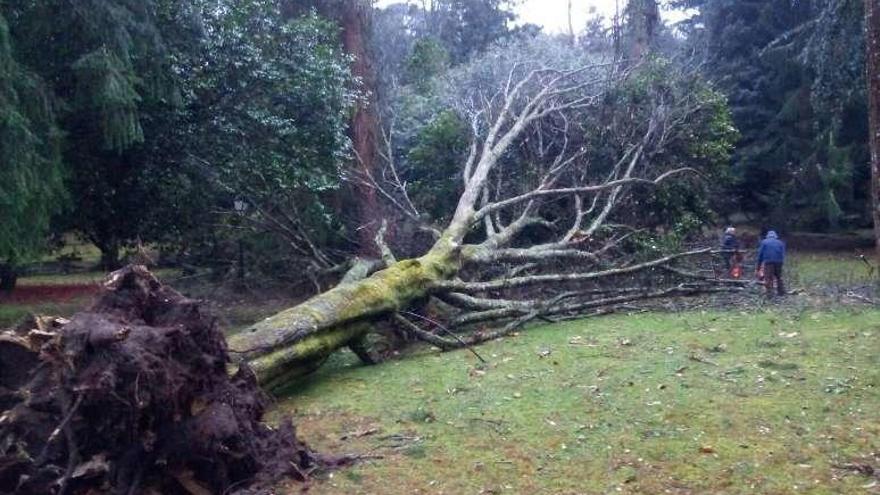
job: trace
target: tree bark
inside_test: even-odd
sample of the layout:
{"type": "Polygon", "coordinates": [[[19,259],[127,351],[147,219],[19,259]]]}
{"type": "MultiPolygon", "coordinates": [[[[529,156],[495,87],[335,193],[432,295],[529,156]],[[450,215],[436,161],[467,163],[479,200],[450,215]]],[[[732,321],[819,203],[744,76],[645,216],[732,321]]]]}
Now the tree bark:
{"type": "Polygon", "coordinates": [[[119,269],[121,266],[119,255],[120,248],[117,243],[111,242],[112,243],[103,244],[98,246],[101,252],[100,267],[103,271],[110,272],[119,269]]]}
{"type": "Polygon", "coordinates": [[[871,179],[872,209],[874,224],[876,250],[880,256],[880,5],[877,0],[865,0],[866,48],[866,63],[869,106],[869,136],[871,163],[871,179]]]}
{"type": "Polygon", "coordinates": [[[0,263],[0,292],[9,292],[13,291],[17,283],[18,274],[15,265],[12,263],[0,263]]]}
{"type": "Polygon", "coordinates": [[[630,1],[627,5],[627,20],[630,39],[630,45],[628,48],[628,55],[632,63],[641,59],[650,52],[652,46],[656,38],[658,25],[660,20],[659,13],[659,9],[656,0],[639,0],[637,1],[630,1]]]}
{"type": "MultiPolygon", "coordinates": [[[[364,94],[353,115],[349,131],[355,157],[350,167],[361,169],[364,174],[375,175],[377,154],[378,118],[376,107],[376,77],[368,44],[368,40],[371,22],[370,17],[371,6],[361,0],[345,0],[342,5],[341,21],[343,49],[353,57],[351,72],[361,83],[360,87],[364,94]]],[[[356,212],[356,227],[360,255],[376,257],[379,253],[373,241],[382,217],[376,189],[359,182],[349,186],[354,194],[346,201],[356,212]]]]}
{"type": "Polygon", "coordinates": [[[419,258],[400,261],[362,280],[342,284],[303,303],[264,320],[229,339],[229,351],[240,361],[247,361],[261,382],[272,388],[313,370],[335,350],[358,341],[370,329],[369,318],[405,309],[415,300],[426,297],[437,282],[450,278],[458,271],[460,251],[442,239],[431,252],[419,258]]]}

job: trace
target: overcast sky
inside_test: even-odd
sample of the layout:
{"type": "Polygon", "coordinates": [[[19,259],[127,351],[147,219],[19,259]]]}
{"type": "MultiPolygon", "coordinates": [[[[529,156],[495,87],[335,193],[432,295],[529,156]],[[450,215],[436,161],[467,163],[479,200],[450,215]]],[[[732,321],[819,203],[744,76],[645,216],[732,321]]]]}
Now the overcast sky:
{"type": "MultiPolygon", "coordinates": [[[[522,0],[516,10],[521,23],[532,23],[543,26],[547,32],[564,32],[568,31],[567,9],[569,0],[522,0]]],[[[592,9],[610,18],[614,15],[616,0],[572,0],[573,23],[576,31],[583,27],[592,9]]],[[[674,22],[682,19],[685,15],[680,12],[663,12],[663,19],[667,22],[674,22]]],[[[402,0],[377,0],[377,5],[381,7],[394,3],[398,3],[402,0]]],[[[619,0],[622,8],[626,1],[619,0]]]]}

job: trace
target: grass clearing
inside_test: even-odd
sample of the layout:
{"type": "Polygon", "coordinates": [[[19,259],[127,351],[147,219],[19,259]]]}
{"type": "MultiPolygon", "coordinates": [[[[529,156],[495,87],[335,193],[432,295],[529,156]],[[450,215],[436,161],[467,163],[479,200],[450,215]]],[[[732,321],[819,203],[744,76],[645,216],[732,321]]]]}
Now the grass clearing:
{"type": "MultiPolygon", "coordinates": [[[[31,314],[67,317],[88,306],[93,299],[93,295],[97,290],[96,285],[106,278],[106,273],[98,271],[65,274],[39,275],[26,276],[19,278],[16,290],[10,295],[0,294],[0,329],[13,326],[31,314]]],[[[173,281],[181,272],[176,269],[160,269],[153,272],[159,278],[173,281]]]]}
{"type": "MultiPolygon", "coordinates": [[[[405,359],[363,368],[349,352],[339,353],[307,383],[287,391],[290,399],[281,399],[273,415],[293,414],[303,436],[322,452],[380,453],[386,458],[357,465],[314,485],[312,494],[505,493],[568,494],[621,493],[878,493],[871,479],[835,469],[833,465],[863,459],[880,448],[880,310],[827,309],[783,310],[771,305],[757,313],[728,312],[621,315],[532,328],[517,336],[478,347],[491,364],[481,368],[469,351],[438,353],[421,348],[405,359]]],[[[861,260],[850,255],[794,253],[786,268],[790,287],[867,285],[874,282],[861,260]]],[[[291,296],[229,298],[212,305],[228,328],[237,329],[291,304],[291,296]]],[[[0,303],[0,327],[14,324],[29,313],[67,316],[89,303],[90,297],[60,302],[0,303]]],[[[93,272],[21,278],[23,287],[47,287],[97,283],[105,274],[93,272]]],[[[212,299],[209,288],[192,295],[212,299]]],[[[176,272],[158,272],[162,279],[174,278],[176,272]]]]}
{"type": "Polygon", "coordinates": [[[14,304],[0,303],[0,329],[7,328],[16,325],[26,317],[31,314],[40,315],[49,315],[65,317],[70,316],[81,309],[92,299],[90,298],[85,298],[81,299],[76,299],[60,302],[45,302],[22,304],[18,303],[14,304]]]}
{"type": "Polygon", "coordinates": [[[876,268],[872,272],[870,266],[854,254],[845,255],[828,253],[800,252],[791,256],[786,265],[787,275],[790,274],[790,284],[809,287],[819,284],[827,284],[851,286],[853,285],[880,284],[880,267],[876,267],[877,262],[874,258],[867,258],[868,263],[873,264],[876,268]]]}
{"type": "Polygon", "coordinates": [[[444,353],[422,351],[406,359],[363,368],[351,354],[342,354],[305,384],[289,391],[292,398],[280,401],[275,415],[292,413],[304,438],[327,452],[373,452],[387,456],[338,473],[313,487],[311,493],[379,493],[383,494],[440,493],[872,493],[872,479],[834,469],[834,465],[861,459],[880,449],[880,311],[786,312],[770,310],[748,314],[740,312],[624,315],[531,328],[520,335],[481,346],[478,351],[492,363],[482,368],[468,351],[444,353]]]}
{"type": "MultiPolygon", "coordinates": [[[[23,276],[19,278],[18,284],[22,286],[46,286],[69,285],[87,285],[100,283],[107,276],[107,272],[101,271],[88,271],[64,274],[60,273],[56,274],[44,274],[23,276]]],[[[180,270],[173,268],[161,268],[159,269],[151,270],[154,275],[162,280],[173,284],[175,278],[180,276],[180,270]]]]}
{"type": "Polygon", "coordinates": [[[53,262],[61,259],[68,258],[72,261],[78,264],[89,265],[97,265],[101,258],[101,251],[92,243],[84,240],[80,237],[73,233],[68,233],[63,235],[62,244],[60,248],[52,250],[44,254],[39,260],[43,262],[53,262]]]}

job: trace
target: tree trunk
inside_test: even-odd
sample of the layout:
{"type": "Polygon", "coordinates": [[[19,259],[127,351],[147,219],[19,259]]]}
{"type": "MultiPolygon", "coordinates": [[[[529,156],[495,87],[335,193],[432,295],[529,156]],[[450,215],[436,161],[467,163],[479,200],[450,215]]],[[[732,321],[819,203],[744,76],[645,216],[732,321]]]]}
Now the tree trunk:
{"type": "Polygon", "coordinates": [[[400,261],[360,281],[342,284],[303,303],[264,320],[229,339],[230,352],[240,360],[246,360],[263,384],[271,388],[314,369],[333,351],[357,341],[370,329],[369,318],[390,312],[403,310],[414,301],[427,296],[430,290],[437,282],[446,280],[458,272],[459,264],[459,253],[452,244],[441,240],[431,252],[419,258],[400,261]]]}
{"type": "Polygon", "coordinates": [[[18,274],[15,265],[11,263],[0,263],[0,292],[12,292],[14,289],[17,283],[18,274]]]}
{"type": "Polygon", "coordinates": [[[120,248],[118,243],[112,242],[107,243],[103,243],[97,247],[101,250],[100,268],[104,271],[108,272],[116,270],[121,267],[120,258],[120,248]]]}
{"type": "Polygon", "coordinates": [[[869,136],[871,163],[871,173],[872,209],[873,215],[876,247],[878,255],[880,255],[880,7],[877,0],[865,0],[866,46],[866,63],[869,105],[869,136]]]}
{"type": "Polygon", "coordinates": [[[660,22],[659,9],[656,0],[638,0],[627,3],[627,24],[626,28],[629,32],[629,40],[628,55],[632,64],[641,59],[650,52],[657,35],[657,29],[660,22]]]}
{"type": "MultiPolygon", "coordinates": [[[[351,74],[360,80],[364,98],[358,105],[352,118],[349,131],[355,156],[354,160],[350,167],[360,169],[365,174],[375,175],[377,153],[378,119],[376,107],[376,77],[367,42],[371,23],[370,16],[371,6],[361,0],[345,0],[343,4],[341,18],[343,49],[354,58],[351,67],[351,74]]],[[[353,193],[348,200],[343,199],[343,203],[351,206],[356,213],[356,229],[360,255],[375,257],[379,255],[374,239],[382,218],[378,197],[374,188],[358,183],[349,186],[353,193]]]]}

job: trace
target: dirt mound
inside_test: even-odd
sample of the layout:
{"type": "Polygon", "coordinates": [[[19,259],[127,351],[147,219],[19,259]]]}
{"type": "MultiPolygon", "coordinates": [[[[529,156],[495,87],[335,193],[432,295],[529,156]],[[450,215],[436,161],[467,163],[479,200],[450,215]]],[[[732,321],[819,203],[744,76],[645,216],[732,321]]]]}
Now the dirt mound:
{"type": "Polygon", "coordinates": [[[203,314],[197,301],[191,300],[164,286],[144,268],[135,266],[112,273],[94,307],[67,320],[38,320],[0,336],[0,470],[0,493],[36,494],[57,493],[264,493],[284,475],[304,481],[311,471],[337,462],[314,454],[297,439],[293,425],[287,421],[276,431],[260,421],[269,400],[260,390],[251,371],[244,366],[231,378],[227,373],[228,356],[225,340],[212,317],[203,314]]]}

